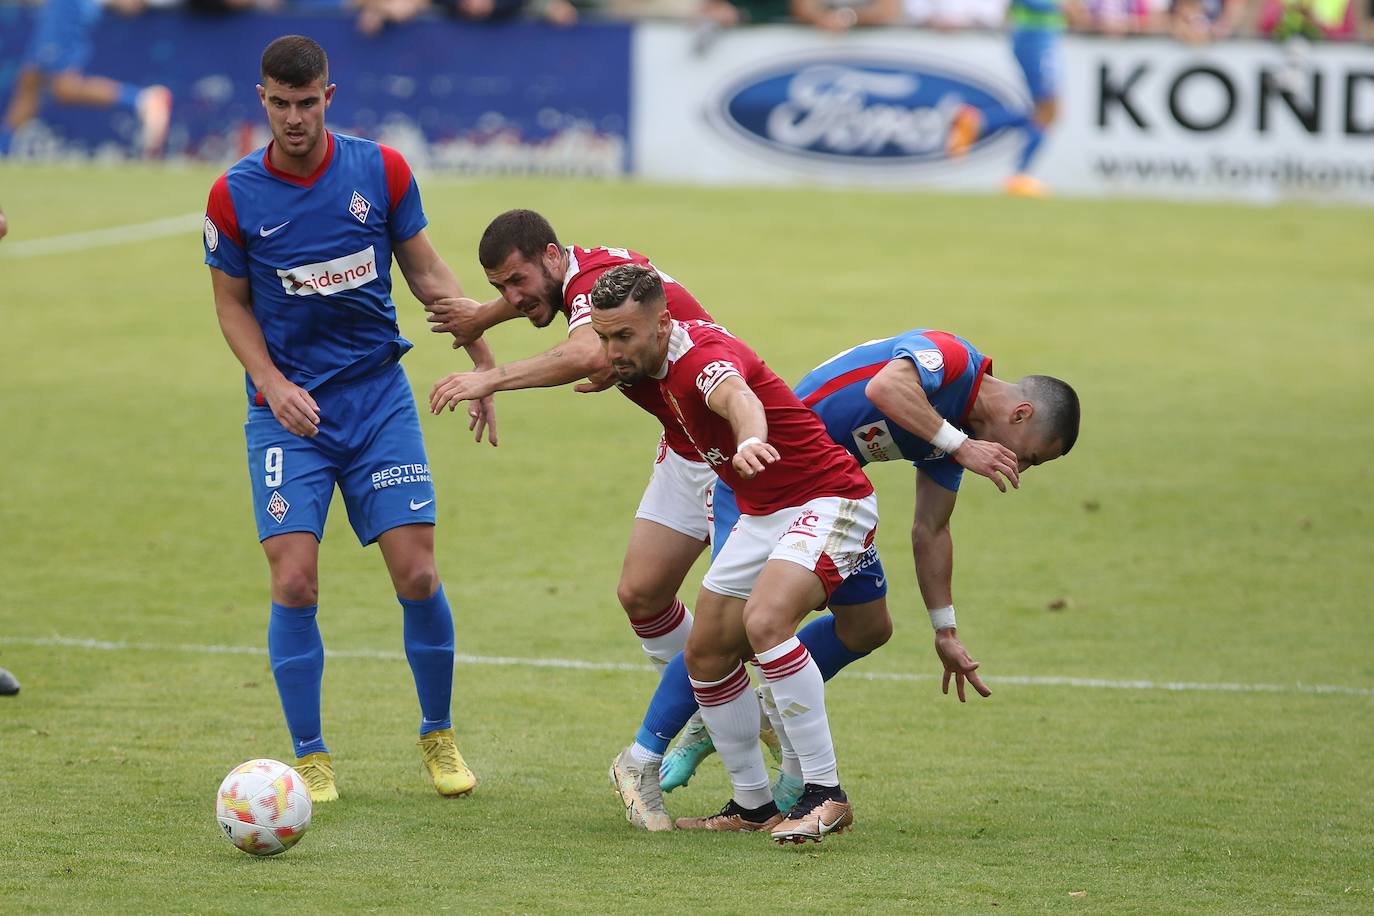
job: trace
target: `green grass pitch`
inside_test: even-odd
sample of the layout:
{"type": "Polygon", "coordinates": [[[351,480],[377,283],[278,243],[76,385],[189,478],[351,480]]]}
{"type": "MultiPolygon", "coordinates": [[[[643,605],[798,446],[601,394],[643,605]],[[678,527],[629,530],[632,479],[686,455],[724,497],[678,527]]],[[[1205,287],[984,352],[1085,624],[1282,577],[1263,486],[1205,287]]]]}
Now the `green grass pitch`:
{"type": "MultiPolygon", "coordinates": [[[[212,171],[1,168],[0,197],[13,229],[0,248],[0,460],[0,663],[22,678],[23,693],[0,701],[0,911],[809,911],[1139,913],[1374,912],[1374,614],[1373,423],[1374,268],[1368,211],[807,191],[704,190],[627,184],[422,180],[432,237],[472,293],[489,295],[475,260],[476,239],[491,215],[515,205],[544,210],[569,243],[630,245],[651,255],[791,381],[841,348],[919,325],[955,330],[992,356],[996,375],[1059,374],[1079,387],[1086,419],[1073,455],[1025,475],[1021,491],[1002,495],[980,478],[968,479],[955,518],[955,592],[962,634],[995,693],[962,706],[944,696],[909,558],[912,471],[876,465],[896,632],[891,644],[832,683],[828,707],[858,828],[817,847],[778,849],[759,836],[642,835],[627,827],[605,778],[610,759],[632,736],[653,681],[648,672],[459,663],[454,704],[461,747],[482,781],[471,800],[442,801],[421,778],[414,735],[418,713],[400,644],[400,615],[376,550],[360,551],[336,502],[322,553],[320,619],[328,649],[323,712],[344,799],[319,809],[305,841],[277,860],[252,860],[217,836],[212,793],[233,764],[291,752],[265,656],[266,568],[253,535],[243,454],[241,373],[218,332],[195,224],[168,238],[28,257],[26,240],[200,211],[212,171]],[[1177,690],[1046,682],[1050,678],[1279,686],[1275,691],[1177,690]]],[[[630,519],[654,455],[653,422],[616,396],[539,390],[500,397],[500,448],[473,445],[459,414],[423,419],[440,502],[439,562],[456,614],[460,653],[639,665],[643,661],[613,594],[630,519]]],[[[398,291],[403,330],[418,344],[405,363],[418,394],[463,361],[428,331],[416,302],[398,291]]],[[[713,811],[729,792],[715,760],[668,802],[675,815],[713,811]]],[[[561,334],[508,325],[490,336],[503,361],[551,345],[561,334]]]]}

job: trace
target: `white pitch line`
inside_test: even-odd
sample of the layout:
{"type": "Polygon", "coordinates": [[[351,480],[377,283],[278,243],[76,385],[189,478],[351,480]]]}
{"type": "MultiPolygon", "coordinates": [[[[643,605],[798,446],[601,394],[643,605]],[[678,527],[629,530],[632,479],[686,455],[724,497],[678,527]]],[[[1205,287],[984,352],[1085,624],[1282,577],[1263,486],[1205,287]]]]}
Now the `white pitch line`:
{"type": "MultiPolygon", "coordinates": [[[[1181,692],[1296,694],[1374,697],[1374,689],[1341,685],[1183,682],[1140,680],[1119,680],[1057,676],[1003,676],[984,677],[987,683],[1022,686],[1064,686],[1095,689],[1133,690],[1156,690],[1181,692]]],[[[59,636],[41,637],[0,636],[0,644],[71,648],[104,651],[141,651],[266,656],[266,649],[256,646],[185,644],[166,644],[86,639],[59,636]]],[[[550,668],[592,671],[654,672],[656,667],[642,663],[604,662],[559,658],[459,655],[455,658],[458,664],[506,667],[550,668]]],[[[937,680],[941,675],[852,671],[844,677],[872,681],[916,682],[937,680]]],[[[404,653],[392,650],[355,650],[325,649],[327,657],[396,661],[405,661],[404,653]]]]}
{"type": "Polygon", "coordinates": [[[26,240],[12,240],[0,246],[0,258],[23,258],[86,250],[166,237],[187,233],[199,227],[204,217],[203,213],[193,212],[146,222],[26,240]]]}

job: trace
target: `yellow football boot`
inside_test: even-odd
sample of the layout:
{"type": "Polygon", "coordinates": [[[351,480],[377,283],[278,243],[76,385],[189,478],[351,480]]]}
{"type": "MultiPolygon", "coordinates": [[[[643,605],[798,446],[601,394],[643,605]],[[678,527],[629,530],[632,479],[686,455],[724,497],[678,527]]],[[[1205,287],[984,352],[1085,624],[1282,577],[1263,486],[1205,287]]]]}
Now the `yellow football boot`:
{"type": "Polygon", "coordinates": [[[466,764],[456,745],[453,728],[430,731],[421,736],[418,743],[420,748],[424,765],[437,792],[444,797],[458,797],[471,793],[477,783],[477,778],[466,764]]]}
{"type": "Polygon", "coordinates": [[[328,753],[316,752],[297,759],[293,767],[308,789],[312,804],[316,804],[337,800],[339,796],[336,786],[332,758],[328,753]]]}

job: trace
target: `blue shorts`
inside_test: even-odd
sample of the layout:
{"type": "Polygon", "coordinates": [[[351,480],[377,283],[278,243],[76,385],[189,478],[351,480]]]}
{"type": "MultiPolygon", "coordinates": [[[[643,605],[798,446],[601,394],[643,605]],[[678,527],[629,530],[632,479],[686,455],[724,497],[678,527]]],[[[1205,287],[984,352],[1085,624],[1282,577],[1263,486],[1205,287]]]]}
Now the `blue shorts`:
{"type": "Polygon", "coordinates": [[[435,524],[435,495],[413,394],[400,363],[391,363],[371,376],[326,386],[311,393],[319,407],[321,419],[316,437],[297,437],[281,426],[268,407],[250,406],[245,429],[254,511],[260,541],[279,534],[306,531],[322,539],[328,509],[337,483],[358,540],[366,547],[389,529],[410,524],[435,524]]]}
{"type": "MultiPolygon", "coordinates": [[[[884,597],[887,592],[886,580],[876,544],[868,549],[858,563],[857,567],[832,593],[827,606],[849,606],[867,603],[884,597]]],[[[712,500],[712,529],[711,545],[713,561],[724,546],[740,517],[740,512],[732,489],[722,480],[716,480],[712,500]]]]}
{"type": "Polygon", "coordinates": [[[1047,29],[1013,30],[1011,38],[1013,53],[1024,75],[1032,100],[1037,103],[1057,98],[1059,77],[1059,54],[1060,32],[1047,29]]]}
{"type": "Polygon", "coordinates": [[[23,65],[48,73],[83,70],[92,55],[91,30],[100,17],[100,6],[93,0],[47,0],[46,4],[38,11],[35,26],[23,59],[23,65]]]}

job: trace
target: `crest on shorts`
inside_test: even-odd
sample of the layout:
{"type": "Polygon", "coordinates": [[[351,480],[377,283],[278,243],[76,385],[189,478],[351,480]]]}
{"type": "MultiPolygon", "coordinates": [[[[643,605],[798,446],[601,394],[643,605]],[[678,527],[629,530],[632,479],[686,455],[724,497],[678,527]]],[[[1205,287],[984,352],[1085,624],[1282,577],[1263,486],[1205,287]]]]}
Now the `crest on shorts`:
{"type": "Polygon", "coordinates": [[[275,519],[278,524],[281,524],[290,507],[288,502],[282,496],[279,491],[273,491],[272,495],[267,505],[267,512],[275,519]]]}
{"type": "Polygon", "coordinates": [[[204,235],[206,244],[209,251],[213,252],[217,249],[219,242],[219,231],[209,216],[207,215],[204,221],[204,235]]]}
{"type": "Polygon", "coordinates": [[[352,195],[349,206],[349,212],[357,218],[360,223],[365,223],[367,217],[370,210],[371,204],[360,193],[355,190],[352,195]]]}
{"type": "Polygon", "coordinates": [[[914,357],[919,364],[927,370],[932,372],[939,371],[943,366],[943,355],[939,349],[928,349],[915,352],[914,357]]]}

